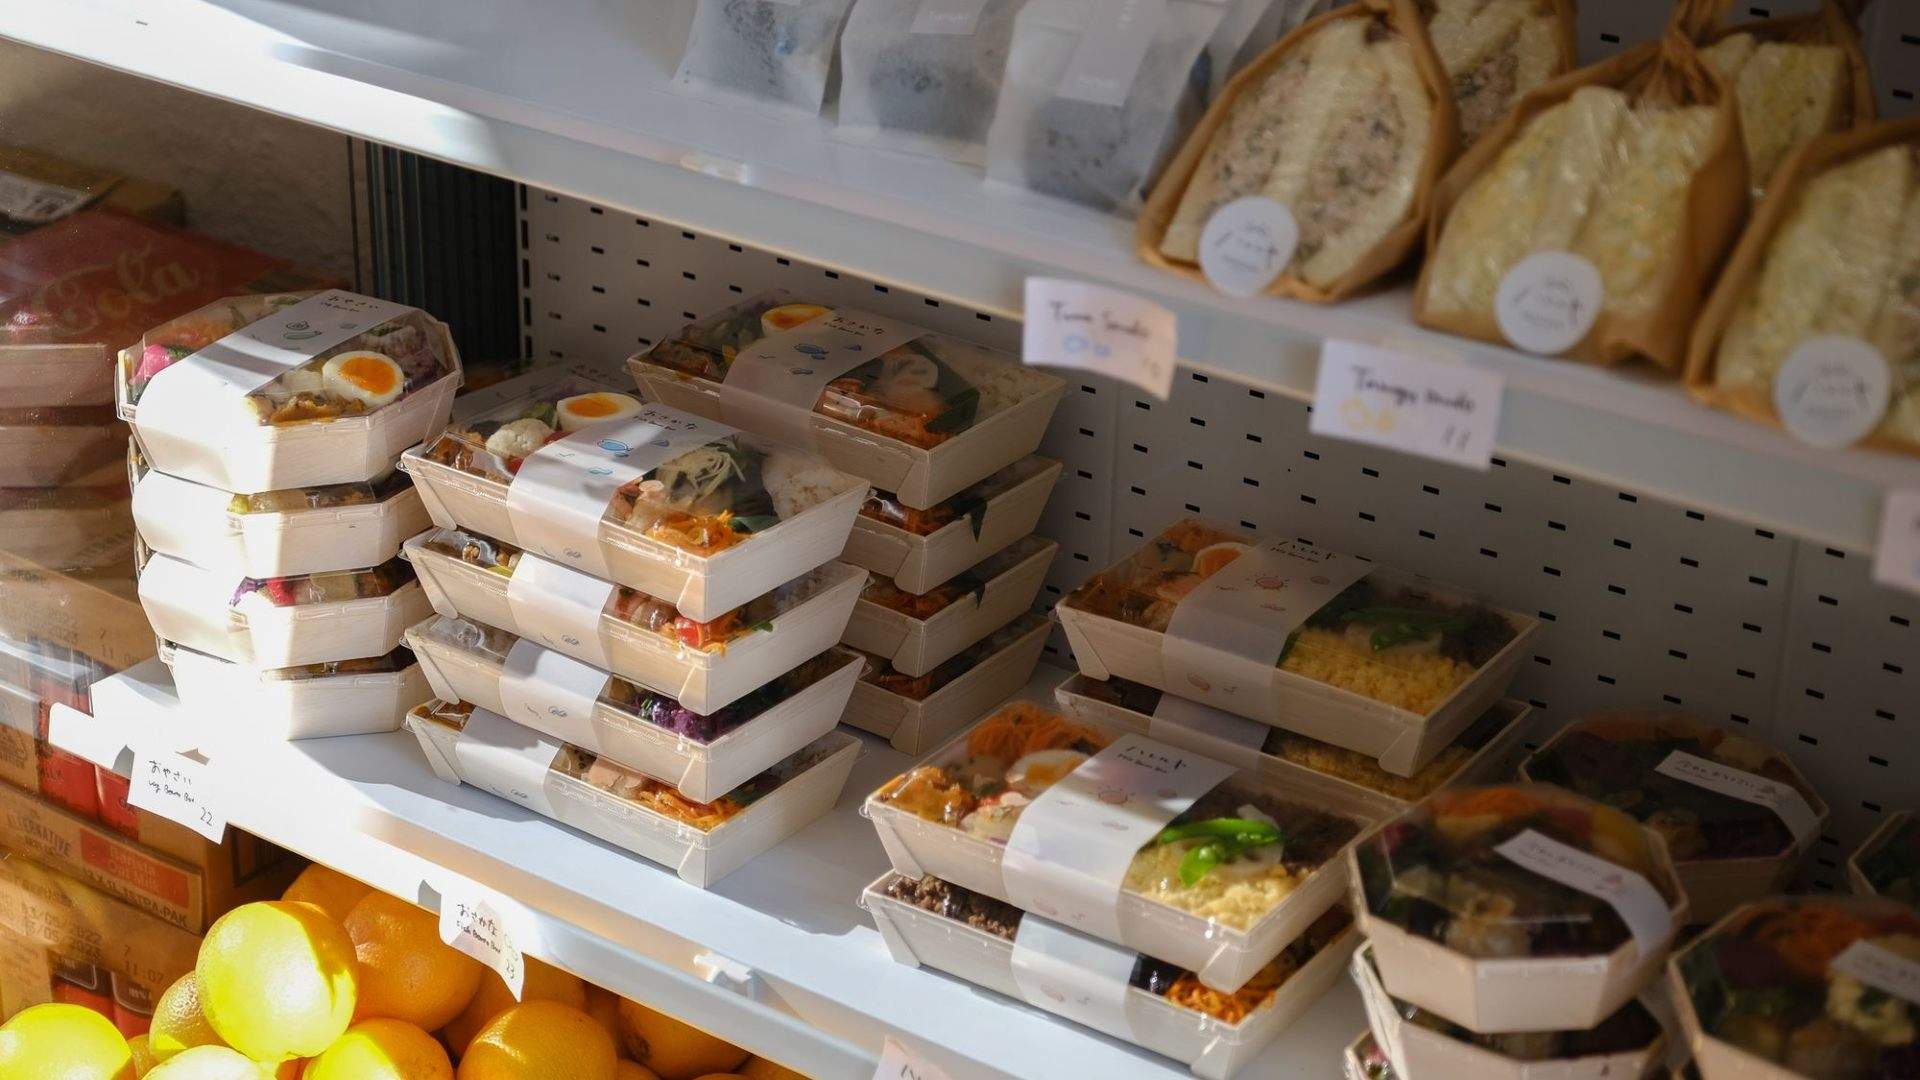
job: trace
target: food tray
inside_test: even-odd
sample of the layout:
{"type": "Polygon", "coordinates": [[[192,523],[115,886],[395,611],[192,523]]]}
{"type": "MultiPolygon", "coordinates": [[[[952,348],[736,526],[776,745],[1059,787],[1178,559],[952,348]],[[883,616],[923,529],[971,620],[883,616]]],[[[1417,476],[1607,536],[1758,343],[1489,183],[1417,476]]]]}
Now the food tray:
{"type": "Polygon", "coordinates": [[[124,425],[114,422],[111,410],[103,407],[53,407],[43,408],[0,408],[0,487],[100,486],[119,483],[123,479],[119,459],[128,433],[124,425]]]}
{"type": "MultiPolygon", "coordinates": [[[[434,693],[443,699],[465,701],[574,744],[675,786],[688,799],[708,803],[835,728],[862,667],[858,656],[838,648],[803,664],[820,666],[813,680],[792,690],[788,696],[767,703],[737,727],[710,741],[697,740],[649,720],[603,691],[586,725],[572,724],[565,730],[546,713],[508,714],[500,691],[509,653],[519,639],[466,621],[439,616],[407,631],[406,641],[419,660],[434,693]]],[[[754,694],[735,707],[751,705],[754,694]]]]}
{"type": "Polygon", "coordinates": [[[1858,895],[1874,896],[1883,895],[1866,873],[1869,861],[1893,843],[1896,837],[1905,834],[1911,854],[1901,863],[1908,870],[1900,876],[1906,885],[1891,897],[1912,904],[1920,902],[1920,837],[1914,833],[1913,811],[1900,811],[1889,815],[1847,860],[1847,874],[1851,890],[1858,895]]]}
{"type": "Polygon", "coordinates": [[[924,676],[1032,606],[1059,547],[1056,543],[1031,536],[1017,542],[931,594],[910,594],[883,580],[870,583],[854,609],[842,642],[890,662],[897,671],[910,676],[924,676]],[[945,605],[922,618],[910,613],[919,605],[931,608],[943,600],[945,605]]]}
{"type": "Polygon", "coordinates": [[[925,677],[932,681],[947,679],[921,697],[895,692],[873,681],[889,676],[885,663],[876,660],[855,686],[842,722],[888,739],[895,749],[913,756],[927,752],[1024,687],[1033,674],[1049,636],[1050,624],[1043,615],[1033,613],[1020,617],[925,677]]]}
{"type": "Polygon", "coordinates": [[[124,487],[32,488],[0,489],[0,536],[8,553],[47,569],[110,568],[122,571],[131,561],[133,542],[129,501],[124,487]]]}
{"type": "MultiPolygon", "coordinates": [[[[753,469],[735,471],[744,486],[750,474],[754,487],[735,497],[733,504],[758,503],[763,493],[775,520],[730,546],[704,554],[653,536],[645,529],[602,517],[596,545],[613,581],[667,600],[689,617],[706,622],[838,557],[865,496],[865,481],[833,469],[816,456],[755,435],[734,437],[727,445],[756,456],[753,469]]],[[[526,418],[531,411],[551,417],[553,402],[581,394],[633,400],[583,376],[562,369],[529,375],[490,390],[478,409],[463,402],[459,417],[439,438],[405,452],[400,464],[414,479],[433,521],[442,528],[464,527],[521,547],[529,546],[517,533],[509,506],[511,475],[522,458],[504,459],[486,451],[480,432],[490,424],[526,418]]]]}
{"type": "MultiPolygon", "coordinates": [[[[1209,987],[1236,990],[1329,908],[1341,901],[1346,884],[1349,851],[1355,840],[1377,819],[1377,802],[1357,799],[1347,787],[1306,773],[1279,783],[1250,773],[1238,773],[1223,787],[1256,793],[1346,819],[1358,827],[1355,834],[1299,880],[1288,893],[1244,930],[1123,890],[1118,899],[1119,945],[1194,971],[1209,987]]],[[[999,900],[1012,902],[1003,872],[1005,845],[917,815],[885,798],[893,782],[867,797],[862,812],[873,822],[895,872],[914,878],[929,875],[999,900]]],[[[968,730],[930,756],[921,767],[966,759],[968,730]]],[[[1107,727],[1099,732],[1110,739],[1124,733],[1107,727]]]]}
{"type": "MultiPolygon", "coordinates": [[[[1104,1032],[1183,1063],[1205,1080],[1228,1080],[1332,987],[1359,937],[1350,925],[1332,942],[1323,946],[1278,986],[1266,1003],[1235,1025],[1185,1007],[1138,986],[1128,987],[1125,1008],[1132,1035],[1104,1032]]],[[[889,895],[885,888],[899,876],[890,872],[864,888],[860,903],[870,913],[895,962],[930,967],[1017,1000],[1025,1000],[1014,974],[1014,943],[1008,939],[889,895]]]]}
{"type": "Polygon", "coordinates": [[[272,579],[264,585],[235,569],[209,570],[170,556],[156,554],[147,559],[138,575],[138,596],[155,633],[165,639],[220,659],[261,668],[279,668],[383,656],[399,645],[404,629],[426,617],[431,609],[427,595],[403,564],[393,563],[351,574],[272,579]],[[379,588],[380,595],[277,606],[269,601],[265,587],[276,582],[298,584],[323,580],[371,583],[376,576],[392,586],[379,588]]]}
{"type": "MultiPolygon", "coordinates": [[[[1279,780],[1303,770],[1349,785],[1359,797],[1379,800],[1389,811],[1405,808],[1432,789],[1490,781],[1508,776],[1524,747],[1523,734],[1533,711],[1527,704],[1511,699],[1498,700],[1447,749],[1459,748],[1459,754],[1438,756],[1413,778],[1397,777],[1380,770],[1371,758],[1278,728],[1268,729],[1263,750],[1242,750],[1233,761],[1279,780]]],[[[1054,689],[1055,701],[1072,716],[1142,734],[1203,753],[1220,746],[1206,735],[1158,721],[1151,714],[1163,692],[1118,678],[1101,682],[1076,673],[1054,689]]]]}
{"type": "MultiPolygon", "coordinates": [[[[731,817],[706,831],[599,788],[581,778],[548,768],[543,792],[534,797],[517,788],[515,776],[496,776],[462,767],[475,759],[459,753],[460,730],[432,717],[434,702],[411,710],[406,720],[436,774],[450,783],[467,783],[537,811],[575,829],[670,868],[683,879],[701,888],[712,884],[829,811],[839,797],[862,746],[857,736],[832,731],[781,764],[792,772],[774,788],[731,817]]],[[[572,750],[523,728],[528,739],[510,744],[522,749],[540,745],[539,753],[572,750]]]]}
{"type": "Polygon", "coordinates": [[[1364,1030],[1346,1048],[1343,1054],[1344,1080],[1399,1080],[1389,1064],[1373,1063],[1370,1069],[1369,1059],[1384,1055],[1370,1030],[1364,1030]]]}
{"type": "Polygon", "coordinates": [[[368,665],[371,669],[310,673],[301,669],[260,669],[232,662],[162,640],[158,645],[160,659],[170,668],[181,702],[208,726],[240,739],[294,740],[398,730],[408,709],[431,696],[421,665],[401,649],[368,665]]]}
{"type": "MultiPolygon", "coordinates": [[[[713,713],[838,642],[867,576],[866,572],[834,561],[771,593],[763,623],[711,652],[646,629],[603,610],[596,626],[581,631],[597,635],[611,672],[669,696],[698,713],[713,713]]],[[[434,538],[463,535],[444,531],[410,538],[401,554],[413,564],[434,610],[446,616],[460,615],[522,637],[528,636],[510,599],[508,574],[488,569],[427,546],[434,538]]],[[[592,663],[594,658],[589,651],[567,647],[558,651],[592,663]]],[[[617,588],[612,603],[621,603],[617,588]]]]}
{"type": "Polygon", "coordinates": [[[926,593],[1034,530],[1063,467],[1059,462],[1031,455],[928,510],[908,508],[886,492],[871,492],[855,522],[841,559],[893,580],[897,587],[914,594],[926,593]]]}

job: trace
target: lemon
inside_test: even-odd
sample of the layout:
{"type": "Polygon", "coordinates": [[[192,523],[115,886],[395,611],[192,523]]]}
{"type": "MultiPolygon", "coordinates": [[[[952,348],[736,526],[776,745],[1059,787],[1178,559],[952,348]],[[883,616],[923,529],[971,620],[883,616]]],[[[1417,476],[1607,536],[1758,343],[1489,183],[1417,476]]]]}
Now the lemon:
{"type": "Polygon", "coordinates": [[[158,1063],[152,1051],[150,1034],[143,1034],[128,1040],[128,1044],[136,1078],[144,1077],[158,1063]]]}
{"type": "Polygon", "coordinates": [[[620,1059],[616,1064],[615,1080],[659,1080],[658,1075],[645,1067],[626,1059],[620,1059]]]}
{"type": "Polygon", "coordinates": [[[352,908],[373,891],[369,886],[330,868],[316,863],[308,866],[285,891],[282,900],[312,903],[319,907],[336,921],[344,923],[352,908]]]}
{"type": "Polygon", "coordinates": [[[749,1080],[809,1080],[803,1074],[766,1059],[758,1057],[750,1057],[744,1064],[738,1067],[739,1074],[749,1080]]]}
{"type": "Polygon", "coordinates": [[[105,1016],[74,1004],[43,1004],[25,1009],[0,1027],[0,1076],[8,1080],[133,1080],[135,1074],[132,1053],[124,1037],[105,1016]]]}
{"type": "MultiPolygon", "coordinates": [[[[439,1033],[455,1055],[463,1054],[472,1037],[490,1020],[516,1003],[505,983],[496,973],[489,971],[482,975],[479,988],[461,1014],[443,1027],[439,1033]]],[[[550,1000],[585,1009],[588,997],[586,984],[577,977],[538,960],[527,957],[522,990],[522,1000],[550,1000]]]]}
{"type": "Polygon", "coordinates": [[[747,1051],[624,997],[618,1004],[624,1046],[628,1054],[666,1080],[692,1080],[708,1073],[725,1073],[739,1066],[747,1057],[747,1051]]]}
{"type": "Polygon", "coordinates": [[[349,914],[344,924],[360,966],[356,1019],[387,1018],[403,1020],[429,1031],[441,1028],[461,1014],[477,992],[485,967],[478,961],[451,948],[440,940],[436,915],[386,893],[373,892],[361,900],[349,914]]]}
{"type": "Polygon", "coordinates": [[[250,1060],[236,1050],[222,1046],[200,1046],[184,1050],[156,1066],[148,1075],[149,1080],[274,1080],[273,1074],[266,1068],[250,1060]]]}
{"type": "Polygon", "coordinates": [[[616,1055],[614,1043],[597,1022],[580,1009],[554,1001],[530,1001],[517,1004],[494,1018],[475,1035],[462,1058],[457,1073],[459,1080],[616,1080],[616,1055]]]}
{"type": "Polygon", "coordinates": [[[155,1006],[149,1029],[150,1050],[155,1064],[189,1048],[201,1045],[226,1045],[204,1017],[195,973],[189,970],[165,990],[155,1006]]]}
{"type": "Polygon", "coordinates": [[[201,1007],[213,1030],[231,1047],[254,1060],[276,1064],[288,1058],[315,1056],[343,1034],[351,1022],[356,998],[356,966],[352,942],[343,929],[314,904],[268,900],[239,906],[217,920],[202,941],[195,972],[201,1007]]]}
{"type": "Polygon", "coordinates": [[[374,1019],[358,1023],[307,1066],[303,1080],[454,1080],[453,1067],[446,1051],[431,1035],[414,1025],[394,1019],[374,1019]]]}

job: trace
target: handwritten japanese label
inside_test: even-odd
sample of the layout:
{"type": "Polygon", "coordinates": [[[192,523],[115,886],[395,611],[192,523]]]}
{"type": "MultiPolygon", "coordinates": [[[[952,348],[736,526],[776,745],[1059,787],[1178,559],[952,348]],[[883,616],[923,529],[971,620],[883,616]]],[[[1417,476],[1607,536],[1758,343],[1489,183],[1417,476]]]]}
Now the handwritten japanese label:
{"type": "Polygon", "coordinates": [[[147,811],[189,828],[216,843],[223,841],[227,819],[211,789],[207,765],[175,753],[142,751],[136,755],[127,800],[130,806],[147,811]]]}
{"type": "Polygon", "coordinates": [[[1874,580],[1880,584],[1920,594],[1920,489],[1890,491],[1884,499],[1881,528],[1876,549],[1873,573],[1874,580]]]}
{"type": "Polygon", "coordinates": [[[1656,772],[1691,784],[1770,809],[1783,821],[1797,844],[1809,840],[1819,829],[1817,816],[1800,793],[1788,785],[1707,759],[1680,751],[1672,751],[1656,768],[1656,772]]]}
{"type": "Polygon", "coordinates": [[[1631,870],[1554,839],[1529,828],[1494,849],[1505,858],[1541,876],[1605,901],[1615,910],[1629,930],[1641,956],[1647,956],[1666,946],[1674,930],[1669,904],[1646,878],[1631,870]]]}
{"type": "Polygon", "coordinates": [[[458,951],[488,966],[500,976],[516,1000],[521,1000],[525,974],[524,958],[500,914],[485,900],[456,889],[442,890],[439,918],[439,935],[443,942],[458,951]]]}
{"type": "Polygon", "coordinates": [[[1310,426],[1312,433],[1379,446],[1483,471],[1489,468],[1503,404],[1504,383],[1500,376],[1462,364],[1438,362],[1398,351],[1348,341],[1328,340],[1323,347],[1310,426]]]}
{"type": "Polygon", "coordinates": [[[935,1065],[920,1058],[906,1047],[889,1037],[884,1040],[883,1051],[873,1074],[873,1080],[951,1080],[950,1075],[935,1065]]]}
{"type": "Polygon", "coordinates": [[[1830,967],[1835,971],[1849,975],[1866,985],[1920,1007],[1920,964],[1868,940],[1856,940],[1830,962],[1830,967]]]}
{"type": "Polygon", "coordinates": [[[1892,382],[1890,364],[1875,347],[1857,338],[1824,334],[1801,342],[1789,355],[1776,374],[1773,386],[1773,404],[1784,427],[1798,440],[1817,447],[1835,449],[1852,445],[1877,427],[1891,400],[1892,382]]]}
{"type": "Polygon", "coordinates": [[[1604,285],[1597,268],[1589,260],[1568,252],[1539,252],[1521,261],[1504,276],[1496,296],[1496,320],[1503,334],[1513,346],[1536,355],[1553,356],[1566,352],[1583,341],[1596,323],[1604,303],[1604,285]]]}
{"type": "Polygon", "coordinates": [[[1076,281],[1031,277],[1026,280],[1023,360],[1027,365],[1063,367],[1102,374],[1136,386],[1164,400],[1169,396],[1177,360],[1177,318],[1169,309],[1119,290],[1076,281]]]}
{"type": "Polygon", "coordinates": [[[1059,84],[1059,97],[1114,108],[1124,107],[1145,58],[1168,15],[1168,0],[1111,0],[1099,10],[1099,17],[1086,20],[1059,84]]]}
{"type": "Polygon", "coordinates": [[[1199,263],[1204,277],[1218,290],[1234,297],[1251,297],[1265,290],[1291,263],[1300,236],[1297,221],[1288,207],[1261,196],[1248,196],[1223,205],[1210,216],[1203,230],[1199,248],[1199,263]]]}
{"type": "Polygon", "coordinates": [[[975,31],[988,0],[923,0],[910,26],[910,34],[972,35],[975,31]]]}

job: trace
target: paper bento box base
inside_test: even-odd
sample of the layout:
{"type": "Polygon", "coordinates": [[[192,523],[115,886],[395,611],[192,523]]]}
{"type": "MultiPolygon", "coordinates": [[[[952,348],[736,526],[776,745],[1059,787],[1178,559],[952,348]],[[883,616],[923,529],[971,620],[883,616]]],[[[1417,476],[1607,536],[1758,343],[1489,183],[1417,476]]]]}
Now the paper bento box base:
{"type": "MultiPolygon", "coordinates": [[[[1227,1080],[1257,1055],[1325,993],[1337,980],[1359,938],[1352,927],[1317,952],[1277,988],[1270,1000],[1236,1026],[1181,1007],[1138,987],[1127,989],[1125,1009],[1131,1032],[1102,1032],[1186,1064],[1204,1080],[1227,1080]]],[[[866,887],[861,898],[896,963],[929,967],[1017,1000],[1024,1000],[1013,973],[1014,945],[1009,940],[888,896],[883,889],[892,876],[888,874],[866,887]]]]}
{"type": "Polygon", "coordinates": [[[861,515],[857,517],[841,560],[892,579],[898,588],[918,596],[925,593],[992,556],[1035,529],[1063,467],[1060,462],[1042,458],[1025,459],[1042,464],[1033,475],[987,500],[980,521],[980,535],[974,535],[972,521],[964,516],[925,536],[861,515]]]}
{"type": "Polygon", "coordinates": [[[154,551],[208,567],[239,567],[247,577],[261,579],[370,568],[393,559],[404,540],[428,527],[429,519],[419,491],[409,485],[377,503],[276,512],[232,513],[226,509],[231,493],[151,470],[133,485],[132,516],[143,541],[154,551]]]}
{"type": "Polygon", "coordinates": [[[1058,544],[1046,540],[1025,557],[990,580],[980,592],[960,598],[927,619],[918,619],[864,598],[855,606],[842,639],[843,643],[889,660],[897,671],[914,678],[928,673],[1031,608],[1058,550],[1058,544]]]}
{"type": "Polygon", "coordinates": [[[1363,1030],[1346,1048],[1343,1055],[1343,1063],[1345,1080],[1369,1080],[1363,1058],[1367,1044],[1373,1040],[1372,1032],[1363,1030]]]}
{"type": "Polygon", "coordinates": [[[229,609],[231,593],[221,591],[237,581],[226,571],[177,578],[170,567],[160,579],[153,576],[171,556],[154,556],[141,571],[140,600],[155,633],[163,638],[221,659],[262,668],[280,668],[383,656],[398,645],[405,629],[426,617],[433,608],[420,582],[409,581],[385,596],[280,607],[264,606],[252,612],[243,626],[234,622],[229,609]]]}
{"type": "Polygon", "coordinates": [[[221,741],[295,740],[398,731],[407,710],[431,696],[421,664],[413,663],[397,671],[338,674],[295,679],[266,679],[258,669],[187,650],[162,647],[161,656],[171,670],[182,705],[201,719],[204,732],[221,741]]]}
{"type": "Polygon", "coordinates": [[[1664,973],[1664,984],[1673,1003],[1695,1067],[1703,1080],[1802,1080],[1802,1074],[1752,1054],[1704,1031],[1676,962],[1669,962],[1664,973]]]}
{"type": "Polygon", "coordinates": [[[1866,876],[1860,864],[1861,857],[1876,851],[1892,839],[1912,816],[1913,811],[1899,811],[1888,815],[1849,857],[1846,864],[1848,883],[1854,895],[1875,896],[1881,895],[1866,876]]]}
{"type": "Polygon", "coordinates": [[[856,683],[842,721],[849,726],[887,738],[894,749],[910,755],[922,754],[943,743],[994,706],[1019,692],[1033,675],[1050,634],[1051,625],[1044,622],[924,699],[916,700],[898,695],[863,680],[856,683]]]}

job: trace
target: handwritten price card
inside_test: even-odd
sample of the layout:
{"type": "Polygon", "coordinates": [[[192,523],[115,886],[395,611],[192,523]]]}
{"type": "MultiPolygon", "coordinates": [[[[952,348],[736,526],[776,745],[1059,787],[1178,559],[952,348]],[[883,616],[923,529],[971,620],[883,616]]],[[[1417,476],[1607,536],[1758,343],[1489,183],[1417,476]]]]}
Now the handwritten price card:
{"type": "Polygon", "coordinates": [[[222,841],[227,823],[226,815],[218,806],[206,765],[176,753],[142,751],[136,755],[129,786],[128,804],[192,829],[216,844],[222,841]]]}
{"type": "Polygon", "coordinates": [[[502,917],[488,902],[462,890],[443,890],[440,908],[439,933],[442,941],[456,950],[485,964],[499,975],[517,1001],[521,999],[525,975],[524,959],[502,917]]]}
{"type": "Polygon", "coordinates": [[[1081,282],[1042,278],[1026,279],[1023,360],[1027,365],[1066,367],[1105,375],[1141,388],[1163,400],[1168,398],[1177,361],[1177,319],[1173,312],[1157,304],[1122,291],[1081,282]]]}
{"type": "Polygon", "coordinates": [[[1432,361],[1403,352],[1353,342],[1330,340],[1323,346],[1310,429],[1313,433],[1378,446],[1480,470],[1488,470],[1499,423],[1504,383],[1500,377],[1465,365],[1432,361]]]}
{"type": "Polygon", "coordinates": [[[909,1049],[891,1038],[885,1038],[881,1057],[873,1074],[873,1080],[951,1080],[946,1072],[933,1064],[918,1057],[909,1049]]]}

